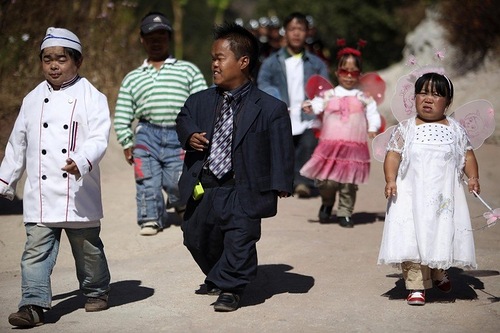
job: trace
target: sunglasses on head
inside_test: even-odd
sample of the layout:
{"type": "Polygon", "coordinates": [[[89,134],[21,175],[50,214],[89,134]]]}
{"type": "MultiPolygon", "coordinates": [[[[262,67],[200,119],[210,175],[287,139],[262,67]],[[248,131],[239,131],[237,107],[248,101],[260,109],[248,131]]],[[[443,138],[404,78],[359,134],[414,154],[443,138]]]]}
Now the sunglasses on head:
{"type": "Polygon", "coordinates": [[[351,77],[356,78],[360,76],[360,71],[358,70],[353,71],[349,71],[344,69],[338,69],[337,73],[338,73],[339,76],[346,76],[351,75],[351,77]]]}

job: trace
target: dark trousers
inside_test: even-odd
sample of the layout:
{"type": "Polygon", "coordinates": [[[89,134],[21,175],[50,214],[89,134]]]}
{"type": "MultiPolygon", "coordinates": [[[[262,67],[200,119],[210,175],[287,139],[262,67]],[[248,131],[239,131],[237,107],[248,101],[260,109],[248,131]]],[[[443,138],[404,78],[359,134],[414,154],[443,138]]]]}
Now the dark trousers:
{"type": "Polygon", "coordinates": [[[294,179],[294,187],[300,184],[304,184],[311,188],[315,188],[314,180],[305,177],[300,175],[299,171],[303,166],[311,157],[318,143],[318,139],[317,139],[313,130],[311,129],[306,129],[303,134],[293,136],[293,140],[295,149],[294,179]]]}
{"type": "Polygon", "coordinates": [[[205,283],[212,283],[222,290],[241,294],[248,283],[256,276],[258,263],[256,246],[261,234],[261,219],[253,219],[248,217],[241,207],[237,192],[233,186],[206,188],[202,198],[197,201],[190,199],[188,203],[182,228],[184,237],[184,243],[201,269],[206,275],[205,283]]]}

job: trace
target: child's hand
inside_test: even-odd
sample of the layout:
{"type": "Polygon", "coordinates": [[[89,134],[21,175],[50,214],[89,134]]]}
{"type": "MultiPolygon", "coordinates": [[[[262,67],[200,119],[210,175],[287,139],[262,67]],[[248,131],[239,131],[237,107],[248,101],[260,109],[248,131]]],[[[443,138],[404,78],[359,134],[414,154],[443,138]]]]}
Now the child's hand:
{"type": "Polygon", "coordinates": [[[283,198],[290,197],[291,195],[290,193],[283,191],[279,191],[278,194],[279,198],[283,198]]]}
{"type": "Polygon", "coordinates": [[[203,132],[199,133],[193,133],[189,139],[189,145],[194,149],[198,151],[203,151],[204,149],[208,149],[209,141],[206,137],[206,132],[203,132]]]}
{"type": "Polygon", "coordinates": [[[397,194],[397,186],[395,181],[390,181],[386,183],[385,190],[385,196],[386,198],[395,197],[397,194]]]}
{"type": "Polygon", "coordinates": [[[377,132],[368,132],[368,137],[371,139],[375,138],[377,136],[377,132]]]}
{"type": "Polygon", "coordinates": [[[134,163],[134,159],[132,151],[132,148],[127,148],[123,150],[126,161],[129,165],[133,165],[134,163]]]}
{"type": "Polygon", "coordinates": [[[469,177],[467,184],[468,182],[468,189],[471,194],[474,190],[478,195],[480,192],[480,188],[479,179],[475,177],[471,177],[470,179],[469,177]]]}
{"type": "Polygon", "coordinates": [[[66,161],[67,164],[62,168],[60,169],[67,172],[70,174],[75,175],[78,180],[81,176],[78,168],[75,162],[70,158],[69,157],[66,161]]]}
{"type": "Polygon", "coordinates": [[[306,100],[304,101],[303,101],[301,106],[303,111],[307,114],[311,114],[313,113],[312,104],[310,100],[306,100]]]}

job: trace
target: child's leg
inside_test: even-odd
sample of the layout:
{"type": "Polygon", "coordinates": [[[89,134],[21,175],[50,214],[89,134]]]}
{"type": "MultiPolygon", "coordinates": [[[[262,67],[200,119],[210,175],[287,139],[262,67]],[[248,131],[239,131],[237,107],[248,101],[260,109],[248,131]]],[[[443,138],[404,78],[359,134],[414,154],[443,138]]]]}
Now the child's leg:
{"type": "Polygon", "coordinates": [[[358,188],[356,184],[345,183],[347,184],[339,184],[339,208],[336,216],[343,217],[351,217],[353,212],[356,200],[356,196],[358,188]]]}
{"type": "Polygon", "coordinates": [[[330,180],[317,180],[316,185],[319,191],[322,200],[322,204],[319,211],[318,216],[321,223],[326,223],[330,222],[331,213],[335,201],[336,193],[338,189],[338,183],[334,181],[330,180]]]}
{"type": "Polygon", "coordinates": [[[452,287],[451,282],[446,271],[442,269],[432,269],[431,272],[431,277],[434,282],[434,283],[439,290],[446,293],[451,291],[452,287]]]}
{"type": "Polygon", "coordinates": [[[356,200],[356,195],[358,187],[357,185],[348,183],[343,184],[339,184],[339,208],[337,214],[338,219],[340,226],[348,228],[354,227],[353,221],[351,217],[354,209],[354,205],[356,200]]]}
{"type": "Polygon", "coordinates": [[[338,191],[338,183],[332,180],[317,180],[317,187],[319,191],[322,201],[322,205],[327,207],[331,207],[334,205],[337,189],[338,191]]]}
{"type": "Polygon", "coordinates": [[[75,260],[77,275],[80,284],[80,288],[85,296],[95,298],[107,294],[110,289],[110,275],[104,251],[104,247],[99,235],[100,231],[100,227],[90,228],[74,229],[66,228],[65,230],[71,245],[73,255],[75,260]]]}
{"type": "Polygon", "coordinates": [[[402,265],[403,277],[404,277],[406,289],[411,290],[421,290],[428,289],[432,288],[431,271],[429,267],[418,263],[408,262],[404,262],[402,265]]]}
{"type": "Polygon", "coordinates": [[[34,223],[29,223],[25,225],[27,238],[21,261],[22,287],[22,299],[18,307],[26,305],[35,305],[47,309],[51,308],[52,294],[50,276],[54,267],[58,253],[60,240],[61,228],[51,228],[38,226],[34,223]]]}
{"type": "Polygon", "coordinates": [[[431,269],[431,277],[433,281],[440,281],[444,279],[446,275],[446,279],[447,277],[445,270],[439,269],[431,269]]]}

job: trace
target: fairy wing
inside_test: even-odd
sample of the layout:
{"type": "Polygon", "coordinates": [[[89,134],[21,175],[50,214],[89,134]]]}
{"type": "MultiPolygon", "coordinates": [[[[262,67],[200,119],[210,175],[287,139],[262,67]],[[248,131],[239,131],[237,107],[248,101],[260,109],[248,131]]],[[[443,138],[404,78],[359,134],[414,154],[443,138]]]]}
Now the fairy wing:
{"type": "Polygon", "coordinates": [[[383,102],[385,94],[386,87],[386,83],[380,76],[380,75],[374,72],[370,72],[361,76],[359,82],[360,88],[366,96],[371,97],[376,101],[377,105],[379,105],[383,102]]]}
{"type": "Polygon", "coordinates": [[[322,96],[322,94],[326,91],[334,88],[333,84],[327,79],[321,75],[315,74],[310,77],[306,84],[305,90],[306,94],[309,99],[312,99],[317,96],[322,96]]]}
{"type": "Polygon", "coordinates": [[[415,69],[411,72],[399,78],[397,82],[394,94],[391,101],[391,109],[394,116],[399,122],[410,118],[416,115],[414,86],[417,79],[426,73],[436,73],[444,75],[444,68],[430,65],[428,65],[415,69]]]}
{"type": "Polygon", "coordinates": [[[416,114],[415,103],[414,83],[415,81],[414,75],[408,74],[403,76],[398,79],[393,97],[391,101],[391,109],[393,114],[396,119],[400,122],[413,116],[416,114]]]}
{"type": "Polygon", "coordinates": [[[495,129],[495,124],[494,110],[492,104],[486,100],[474,100],[463,105],[456,109],[451,116],[455,119],[465,128],[471,144],[474,149],[479,148],[490,135],[492,135],[495,129]]]}
{"type": "Polygon", "coordinates": [[[380,162],[384,162],[385,157],[386,153],[386,149],[389,142],[392,134],[397,125],[393,125],[388,128],[382,133],[377,135],[372,141],[372,154],[375,159],[380,162]]]}

